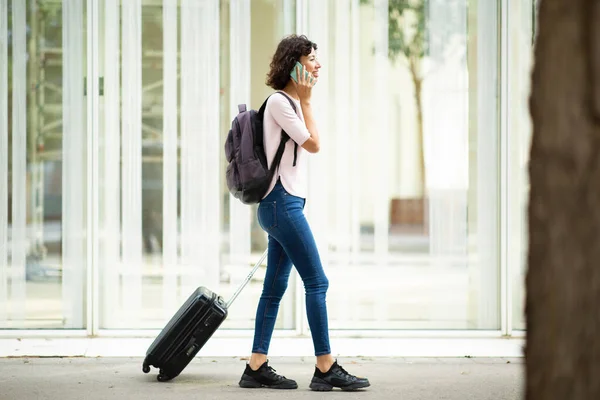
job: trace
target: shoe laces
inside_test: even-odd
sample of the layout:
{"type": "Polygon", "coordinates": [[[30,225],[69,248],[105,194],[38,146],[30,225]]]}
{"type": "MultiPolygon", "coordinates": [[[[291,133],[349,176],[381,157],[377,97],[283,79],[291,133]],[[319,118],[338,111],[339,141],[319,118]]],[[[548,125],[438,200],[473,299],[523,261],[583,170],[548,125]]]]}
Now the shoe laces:
{"type": "Polygon", "coordinates": [[[283,380],[288,379],[284,376],[276,373],[276,370],[272,367],[268,365],[267,366],[267,372],[270,378],[273,379],[279,380],[283,380]]]}
{"type": "Polygon", "coordinates": [[[356,378],[355,376],[347,372],[341,365],[337,364],[337,367],[341,373],[345,375],[348,378],[352,380],[355,380],[356,378]]]}

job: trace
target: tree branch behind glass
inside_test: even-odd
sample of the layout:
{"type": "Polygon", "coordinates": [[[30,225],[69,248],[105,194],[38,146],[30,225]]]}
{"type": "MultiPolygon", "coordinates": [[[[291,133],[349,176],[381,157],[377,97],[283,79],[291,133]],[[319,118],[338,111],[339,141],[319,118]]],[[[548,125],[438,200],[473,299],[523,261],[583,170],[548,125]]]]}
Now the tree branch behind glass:
{"type": "MultiPolygon", "coordinates": [[[[426,181],[424,155],[423,123],[422,92],[423,75],[421,69],[421,61],[427,52],[427,42],[425,38],[425,0],[388,0],[388,58],[393,62],[404,61],[409,70],[415,91],[415,100],[417,112],[417,124],[419,153],[420,179],[423,195],[426,191],[426,181]]],[[[361,5],[372,5],[372,0],[360,0],[361,5]]]]}
{"type": "MultiPolygon", "coordinates": [[[[430,63],[433,68],[442,65],[446,53],[456,49],[457,42],[451,39],[456,33],[453,29],[453,24],[449,21],[457,21],[461,18],[459,14],[463,11],[466,4],[466,0],[388,0],[388,57],[393,64],[401,62],[408,68],[415,91],[415,102],[417,113],[417,126],[419,153],[420,177],[423,195],[426,195],[426,182],[424,148],[423,107],[422,95],[423,91],[423,81],[432,70],[425,72],[422,67],[424,58],[434,62],[430,63]],[[431,7],[448,14],[449,23],[440,27],[444,32],[436,31],[436,35],[429,35],[427,25],[428,11],[431,7]]],[[[360,0],[361,5],[373,5],[373,0],[360,0]]]]}

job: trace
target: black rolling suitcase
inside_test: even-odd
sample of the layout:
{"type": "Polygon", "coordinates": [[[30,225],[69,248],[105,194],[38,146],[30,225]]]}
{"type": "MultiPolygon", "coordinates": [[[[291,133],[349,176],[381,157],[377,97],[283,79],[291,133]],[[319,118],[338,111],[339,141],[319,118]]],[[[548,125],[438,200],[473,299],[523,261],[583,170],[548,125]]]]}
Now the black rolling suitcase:
{"type": "Polygon", "coordinates": [[[252,270],[227,303],[222,297],[202,286],[196,289],[163,329],[148,349],[142,368],[144,373],[150,373],[150,365],[159,368],[158,381],[165,382],[177,377],[190,362],[218,328],[228,315],[228,309],[253,276],[266,257],[266,250],[252,270]]]}

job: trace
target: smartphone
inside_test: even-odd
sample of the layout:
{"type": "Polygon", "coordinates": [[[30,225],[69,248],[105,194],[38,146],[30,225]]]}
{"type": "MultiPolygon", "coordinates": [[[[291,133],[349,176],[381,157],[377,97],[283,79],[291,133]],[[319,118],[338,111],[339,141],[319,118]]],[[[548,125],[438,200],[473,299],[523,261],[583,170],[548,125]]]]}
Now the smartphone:
{"type": "MultiPolygon", "coordinates": [[[[300,71],[303,71],[304,67],[298,62],[296,62],[296,63],[290,74],[290,75],[295,82],[298,83],[296,72],[296,67],[298,67],[300,71]]],[[[305,71],[304,70],[305,76],[306,77],[310,76],[309,75],[309,72],[305,71]]]]}

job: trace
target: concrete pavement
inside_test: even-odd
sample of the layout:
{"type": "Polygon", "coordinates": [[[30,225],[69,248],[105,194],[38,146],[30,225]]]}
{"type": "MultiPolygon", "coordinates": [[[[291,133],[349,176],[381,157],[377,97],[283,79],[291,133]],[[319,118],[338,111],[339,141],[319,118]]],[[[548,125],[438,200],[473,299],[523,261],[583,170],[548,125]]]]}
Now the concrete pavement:
{"type": "Polygon", "coordinates": [[[340,358],[338,362],[350,372],[370,379],[371,387],[361,392],[343,392],[319,393],[310,391],[308,387],[314,368],[314,357],[299,357],[271,358],[270,363],[278,372],[297,381],[300,387],[296,390],[240,389],[237,384],[245,365],[245,360],[238,357],[226,358],[197,357],[179,377],[170,382],[160,384],[156,379],[157,372],[154,368],[150,374],[143,374],[141,370],[142,358],[0,358],[0,400],[24,400],[169,399],[175,400],[202,399],[322,399],[328,397],[350,399],[455,400],[522,400],[524,358],[340,358]]]}

